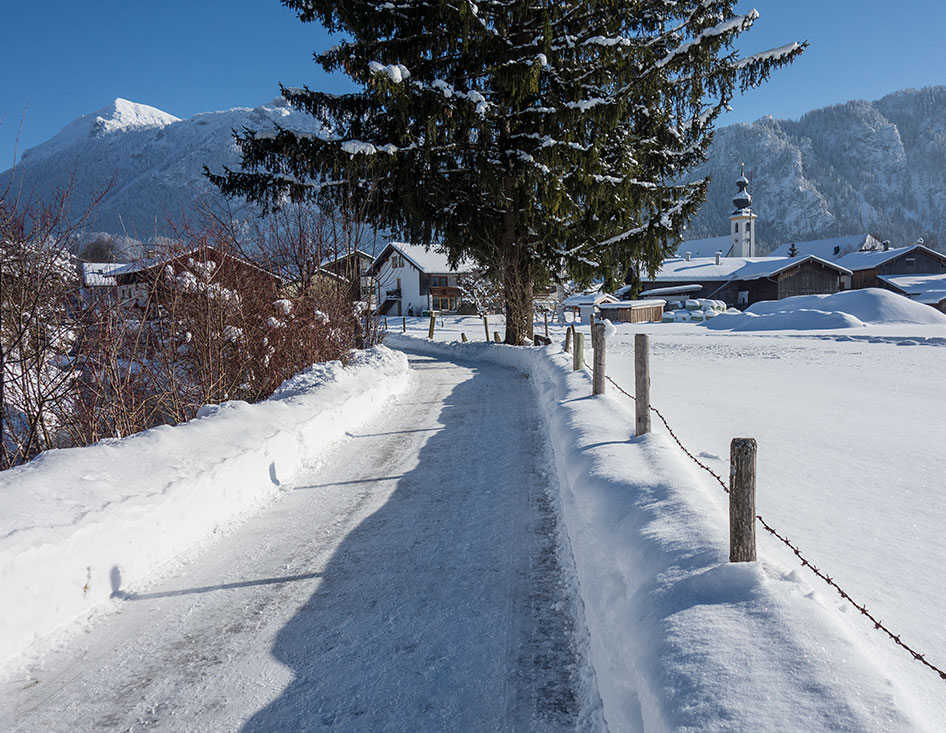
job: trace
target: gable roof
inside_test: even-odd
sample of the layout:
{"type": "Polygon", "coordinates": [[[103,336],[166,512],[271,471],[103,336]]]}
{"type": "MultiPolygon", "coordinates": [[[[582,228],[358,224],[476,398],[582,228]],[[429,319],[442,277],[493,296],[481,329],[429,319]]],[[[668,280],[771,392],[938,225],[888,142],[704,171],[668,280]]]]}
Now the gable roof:
{"type": "Polygon", "coordinates": [[[351,257],[357,256],[361,258],[366,259],[372,262],[375,260],[375,255],[361,249],[356,249],[349,251],[344,251],[327,257],[322,260],[321,265],[324,267],[347,259],[351,257]]]}
{"type": "Polygon", "coordinates": [[[807,255],[790,258],[768,258],[764,261],[750,262],[736,273],[736,279],[745,280],[759,279],[776,275],[809,261],[817,263],[836,271],[841,275],[852,275],[851,271],[838,264],[814,255],[807,255]]]}
{"type": "Polygon", "coordinates": [[[837,263],[853,271],[861,271],[876,268],[888,262],[915,251],[920,250],[946,262],[946,256],[923,245],[916,244],[911,246],[878,251],[862,252],[853,252],[837,260],[837,263]]]}
{"type": "Polygon", "coordinates": [[[385,260],[395,251],[401,254],[421,272],[425,274],[442,274],[470,272],[475,268],[474,263],[467,261],[462,261],[454,268],[450,267],[447,255],[432,248],[427,248],[421,245],[397,242],[389,242],[372,264],[370,270],[376,271],[385,260]]]}
{"type": "Polygon", "coordinates": [[[581,293],[575,294],[566,298],[562,301],[562,305],[566,307],[575,307],[593,305],[598,305],[602,303],[614,303],[619,300],[610,294],[599,292],[591,292],[589,293],[581,293]]]}
{"type": "Polygon", "coordinates": [[[671,258],[663,262],[661,267],[653,278],[643,278],[647,282],[676,282],[750,280],[771,277],[808,261],[812,261],[835,270],[844,275],[851,275],[851,271],[840,265],[812,255],[791,258],[779,257],[756,257],[750,258],[732,257],[720,258],[718,265],[714,257],[686,259],[682,258],[671,258]]]}
{"type": "Polygon", "coordinates": [[[883,246],[881,242],[868,233],[817,240],[784,243],[771,252],[770,256],[788,257],[792,244],[796,247],[797,256],[814,255],[823,259],[835,261],[844,256],[853,252],[864,251],[882,250],[883,246]]]}
{"type": "MultiPolygon", "coordinates": [[[[191,257],[200,252],[212,252],[222,257],[236,262],[258,271],[277,280],[285,281],[285,277],[267,270],[248,260],[232,255],[210,246],[195,246],[178,251],[171,251],[162,254],[128,263],[124,263],[119,267],[111,271],[110,275],[114,277],[122,275],[146,271],[187,257],[191,257]]],[[[337,277],[334,273],[325,273],[337,277]]]]}

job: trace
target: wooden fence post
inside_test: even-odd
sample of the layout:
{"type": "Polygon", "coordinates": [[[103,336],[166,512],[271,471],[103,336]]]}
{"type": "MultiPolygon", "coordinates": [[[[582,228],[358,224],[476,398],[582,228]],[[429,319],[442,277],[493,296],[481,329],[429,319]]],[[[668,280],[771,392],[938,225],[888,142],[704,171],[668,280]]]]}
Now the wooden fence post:
{"type": "Polygon", "coordinates": [[[406,317],[402,317],[402,332],[406,333],[406,317]]]}
{"type": "Polygon", "coordinates": [[[757,441],[753,438],[734,438],[731,443],[730,498],[730,562],[756,562],[755,510],[757,441]]]}
{"type": "Polygon", "coordinates": [[[431,312],[429,324],[429,329],[428,338],[432,340],[434,337],[434,333],[436,321],[435,315],[431,312]]]}
{"type": "Polygon", "coordinates": [[[548,311],[543,311],[544,321],[544,334],[547,340],[549,338],[548,317],[548,311]]]}
{"type": "Polygon", "coordinates": [[[581,369],[584,367],[584,334],[576,330],[574,334],[573,368],[573,371],[581,369]]]}
{"type": "Polygon", "coordinates": [[[465,343],[469,341],[468,340],[465,333],[461,332],[461,341],[465,343]]]}
{"type": "Polygon", "coordinates": [[[606,326],[602,323],[598,323],[592,326],[592,345],[594,353],[593,362],[593,395],[605,394],[605,385],[606,339],[605,332],[606,326]]]}
{"type": "Polygon", "coordinates": [[[486,341],[488,342],[490,339],[488,324],[488,316],[484,314],[483,317],[483,321],[486,341]]]}
{"type": "Polygon", "coordinates": [[[502,343],[500,336],[497,330],[493,332],[494,341],[497,343],[502,343]]]}
{"type": "Polygon", "coordinates": [[[635,395],[636,413],[635,434],[640,436],[651,432],[650,405],[649,338],[647,334],[635,334],[635,395]]]}
{"type": "Polygon", "coordinates": [[[570,325],[566,329],[564,349],[565,353],[570,353],[572,350],[572,345],[573,329],[570,325]]]}

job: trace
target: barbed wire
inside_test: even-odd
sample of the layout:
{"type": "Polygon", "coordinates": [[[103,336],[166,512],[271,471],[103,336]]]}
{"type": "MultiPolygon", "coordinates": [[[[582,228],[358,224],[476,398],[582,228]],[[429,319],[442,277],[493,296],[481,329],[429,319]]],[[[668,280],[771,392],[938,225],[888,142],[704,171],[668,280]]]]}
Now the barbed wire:
{"type": "MultiPolygon", "coordinates": [[[[756,519],[764,529],[790,549],[803,566],[807,568],[831,587],[847,602],[873,623],[875,629],[883,632],[896,644],[910,653],[912,657],[936,673],[946,683],[946,672],[928,661],[925,656],[901,640],[900,635],[894,633],[882,622],[875,617],[863,604],[859,604],[828,575],[806,558],[796,544],[777,531],[760,515],[756,515],[756,519]]],[[[685,454],[718,482],[724,491],[729,494],[730,490],[721,477],[702,462],[686,448],[671,428],[665,417],[654,407],[650,405],[650,410],[657,415],[669,434],[685,454]]],[[[624,389],[610,377],[606,375],[607,381],[623,394],[636,402],[636,397],[624,389]]]]}

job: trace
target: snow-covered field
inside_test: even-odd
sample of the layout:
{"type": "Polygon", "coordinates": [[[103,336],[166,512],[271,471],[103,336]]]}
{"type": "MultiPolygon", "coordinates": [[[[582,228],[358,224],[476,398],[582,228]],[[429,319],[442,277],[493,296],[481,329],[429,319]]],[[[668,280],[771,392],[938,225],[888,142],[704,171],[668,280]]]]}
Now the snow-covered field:
{"type": "MultiPolygon", "coordinates": [[[[880,312],[873,323],[835,330],[812,330],[803,313],[797,330],[785,318],[776,332],[731,333],[688,324],[619,325],[608,345],[608,374],[633,393],[633,336],[640,331],[651,334],[652,401],[688,448],[725,478],[731,437],[754,436],[759,442],[758,511],[856,599],[935,665],[946,667],[946,628],[941,622],[946,585],[942,570],[946,561],[946,497],[941,490],[946,469],[946,379],[946,318],[923,324],[893,323],[880,312]]],[[[578,465],[560,466],[572,475],[576,497],[584,486],[586,515],[579,509],[565,520],[580,571],[597,573],[604,598],[588,597],[587,576],[581,577],[593,648],[596,632],[615,636],[605,641],[652,664],[649,670],[624,667],[624,680],[638,678],[632,693],[608,688],[622,674],[611,650],[599,648],[595,662],[607,719],[614,725],[616,699],[638,699],[645,719],[688,729],[731,716],[733,730],[761,721],[803,729],[942,730],[946,727],[946,683],[885,637],[773,539],[759,531],[760,563],[754,570],[726,567],[728,503],[720,487],[666,441],[644,449],[662,477],[631,476],[641,460],[604,455],[589,463],[581,445],[571,457],[578,465]],[[649,497],[624,500],[652,518],[626,516],[626,538],[609,553],[580,538],[590,526],[603,533],[615,523],[595,512],[621,513],[621,503],[592,487],[611,472],[649,497]],[[790,712],[792,677],[809,676],[809,685],[790,712]],[[625,630],[633,646],[619,640],[619,623],[643,624],[652,637],[625,630]],[[739,697],[758,694],[769,686],[768,699],[752,712],[739,697]],[[634,618],[601,609],[623,603],[641,616],[634,618]],[[762,680],[738,681],[740,667],[762,674],[762,680]],[[635,570],[613,566],[621,555],[638,563],[635,570]],[[682,516],[693,522],[691,535],[680,535],[682,516]],[[627,573],[621,581],[607,582],[607,573],[627,573]],[[823,697],[824,708],[802,699],[823,697]],[[747,638],[732,636],[742,623],[747,638]],[[600,668],[605,659],[613,675],[600,668]]],[[[446,317],[434,340],[485,340],[481,319],[446,317]]],[[[606,451],[613,427],[602,416],[596,451],[606,451]]],[[[408,320],[409,333],[426,337],[426,319],[408,320]]],[[[633,410],[629,403],[625,435],[633,434],[633,410]]],[[[388,321],[396,344],[401,320],[388,321]]],[[[630,400],[610,390],[608,404],[630,400]]],[[[482,351],[488,347],[470,344],[453,348],[482,351]]],[[[551,335],[562,338],[562,328],[553,325],[551,335]]]]}

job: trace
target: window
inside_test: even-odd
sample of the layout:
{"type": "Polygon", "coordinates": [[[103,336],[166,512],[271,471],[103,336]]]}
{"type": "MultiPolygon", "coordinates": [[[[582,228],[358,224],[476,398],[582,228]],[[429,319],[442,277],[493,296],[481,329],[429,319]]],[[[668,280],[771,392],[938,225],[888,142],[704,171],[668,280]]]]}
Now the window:
{"type": "Polygon", "coordinates": [[[916,262],[915,258],[912,257],[904,259],[904,269],[911,272],[915,270],[916,262]]]}
{"type": "Polygon", "coordinates": [[[432,306],[433,310],[442,311],[454,311],[457,307],[457,299],[452,297],[432,297],[432,306]]]}
{"type": "Polygon", "coordinates": [[[751,231],[751,222],[746,222],[745,229],[745,231],[748,235],[751,231]]]}
{"type": "Polygon", "coordinates": [[[735,222],[734,226],[734,230],[737,234],[740,231],[739,224],[738,222],[735,222]]]}
{"type": "Polygon", "coordinates": [[[430,276],[429,281],[430,286],[438,287],[439,286],[443,287],[448,285],[448,276],[430,276]]]}

